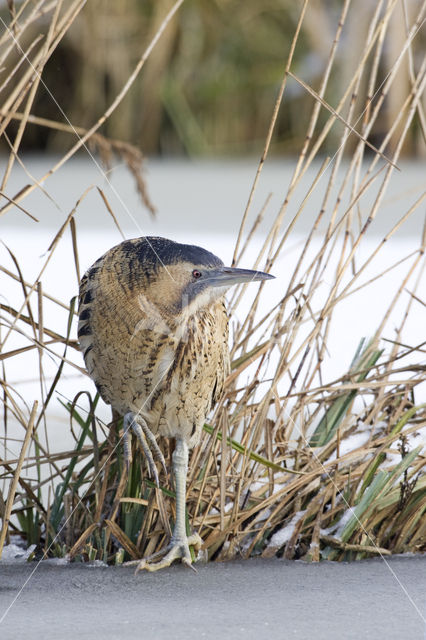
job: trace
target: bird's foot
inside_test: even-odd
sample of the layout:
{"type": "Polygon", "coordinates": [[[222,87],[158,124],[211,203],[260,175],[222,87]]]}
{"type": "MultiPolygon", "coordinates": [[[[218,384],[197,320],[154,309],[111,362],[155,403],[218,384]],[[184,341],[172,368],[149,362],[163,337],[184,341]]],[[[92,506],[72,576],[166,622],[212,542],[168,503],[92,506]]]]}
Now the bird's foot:
{"type": "Polygon", "coordinates": [[[183,564],[195,571],[196,571],[192,564],[192,560],[189,547],[192,545],[197,552],[201,549],[202,543],[201,537],[197,533],[182,539],[171,539],[170,543],[165,548],[154,554],[141,560],[138,565],[135,572],[136,573],[142,570],[146,570],[152,572],[168,567],[176,560],[180,559],[183,564]],[[165,556],[160,561],[156,562],[151,561],[163,555],[165,556]]]}
{"type": "Polygon", "coordinates": [[[129,470],[131,460],[130,449],[130,428],[136,436],[139,443],[145,455],[150,475],[154,480],[158,488],[159,486],[159,481],[157,469],[155,463],[154,458],[158,458],[167,476],[167,471],[164,457],[154,435],[148,427],[145,421],[138,415],[129,412],[124,416],[123,425],[124,456],[126,462],[127,470],[129,470]]]}

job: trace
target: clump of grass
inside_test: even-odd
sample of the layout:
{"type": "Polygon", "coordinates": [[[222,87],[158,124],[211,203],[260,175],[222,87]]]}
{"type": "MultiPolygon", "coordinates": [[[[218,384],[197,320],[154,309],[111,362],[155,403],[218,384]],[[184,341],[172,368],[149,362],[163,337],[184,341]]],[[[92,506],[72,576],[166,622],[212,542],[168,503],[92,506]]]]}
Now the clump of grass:
{"type": "MultiPolygon", "coordinates": [[[[425,64],[414,61],[411,47],[423,14],[407,17],[405,41],[384,83],[379,75],[395,5],[374,5],[362,36],[363,48],[355,73],[341,82],[339,101],[331,107],[326,98],[348,17],[346,2],[330,43],[330,52],[319,87],[309,87],[293,68],[293,57],[309,7],[304,3],[293,38],[266,142],[235,246],[234,263],[239,263],[257,235],[263,211],[250,224],[253,196],[270,148],[281,103],[285,100],[287,84],[295,78],[312,99],[312,110],[291,181],[261,247],[254,267],[275,270],[290,243],[295,225],[308,207],[317,213],[313,225],[307,230],[296,266],[284,279],[283,299],[265,314],[261,285],[243,314],[246,289],[236,290],[229,303],[233,326],[231,350],[233,365],[224,396],[205,426],[202,442],[191,452],[187,501],[188,526],[199,530],[208,558],[220,560],[256,554],[309,559],[358,559],[373,555],[426,550],[426,456],[415,435],[426,425],[424,344],[411,345],[405,330],[409,318],[426,304],[419,291],[424,269],[425,229],[419,235],[418,246],[373,277],[366,275],[376,256],[424,200],[425,194],[406,209],[366,257],[362,252],[371,223],[383,212],[383,201],[409,130],[414,121],[424,139],[425,129],[421,98],[425,83],[425,64]],[[360,341],[356,353],[341,354],[347,371],[335,380],[326,380],[323,370],[336,312],[347,298],[398,266],[405,268],[374,335],[360,341]],[[409,66],[410,83],[400,110],[376,149],[370,138],[403,63],[409,66]],[[332,132],[334,140],[338,123],[340,135],[333,158],[324,160],[313,183],[290,221],[286,217],[297,187],[332,132]],[[327,182],[321,202],[314,202],[319,180],[327,182]],[[342,163],[349,140],[354,151],[347,164],[342,163]],[[373,203],[366,208],[361,198],[374,191],[373,203]],[[389,335],[390,318],[396,328],[389,335]]],[[[160,490],[149,480],[141,453],[135,447],[129,475],[123,465],[120,419],[116,416],[108,426],[100,417],[97,398],[83,388],[73,402],[63,401],[63,413],[68,415],[75,444],[71,450],[53,453],[42,429],[48,428],[48,411],[65,370],[83,371],[75,337],[75,307],[44,292],[40,277],[68,228],[73,241],[76,276],[80,274],[77,231],[74,219],[79,201],[55,236],[40,275],[32,282],[26,281],[19,266],[19,256],[9,255],[13,268],[1,265],[2,276],[19,285],[23,298],[16,308],[1,302],[3,438],[0,551],[12,532],[37,545],[37,554],[119,563],[155,552],[169,534],[175,510],[170,478],[161,476],[160,490]],[[40,398],[26,403],[18,386],[9,383],[8,364],[32,350],[40,378],[40,398]],[[46,303],[57,305],[69,315],[65,330],[50,326],[46,303]],[[20,425],[22,445],[18,459],[8,455],[10,422],[20,425]],[[46,353],[56,359],[57,369],[46,389],[43,364],[46,353]]],[[[23,104],[22,128],[14,141],[10,140],[11,153],[3,183],[3,193],[27,125],[38,80],[30,74],[12,91],[3,113],[6,124],[23,104]]],[[[60,4],[51,3],[51,21],[42,53],[32,52],[41,74],[52,47],[71,24],[81,5],[74,1],[63,17],[60,4]]],[[[13,197],[7,196],[3,211],[15,207],[32,215],[21,203],[41,182],[34,182],[13,197]]],[[[111,108],[97,124],[88,130],[56,166],[61,166],[111,112],[111,108]]],[[[8,47],[20,32],[17,20],[5,42],[8,47]]],[[[165,439],[160,443],[169,461],[173,443],[165,439]]],[[[113,103],[117,106],[130,85],[133,74],[113,103]]],[[[139,70],[150,51],[149,46],[134,73],[139,70]]],[[[356,334],[356,323],[347,330],[356,334]]]]}

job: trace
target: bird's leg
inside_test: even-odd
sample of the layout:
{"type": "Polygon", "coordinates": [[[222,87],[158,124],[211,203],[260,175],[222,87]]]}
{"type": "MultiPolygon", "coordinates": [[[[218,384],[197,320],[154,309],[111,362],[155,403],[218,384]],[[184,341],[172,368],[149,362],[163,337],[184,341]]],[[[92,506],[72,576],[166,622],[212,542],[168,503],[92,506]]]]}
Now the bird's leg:
{"type": "Polygon", "coordinates": [[[167,472],[164,457],[156,441],[155,437],[148,427],[142,417],[130,412],[124,415],[123,424],[123,444],[124,454],[127,470],[129,469],[131,459],[130,436],[130,429],[135,434],[144,452],[147,461],[150,474],[154,479],[158,488],[159,485],[158,473],[154,461],[154,455],[160,462],[166,474],[167,472]]]}
{"type": "Polygon", "coordinates": [[[201,548],[202,540],[198,534],[194,534],[188,537],[186,533],[185,511],[186,503],[186,480],[188,464],[188,446],[185,441],[177,438],[176,447],[173,453],[173,470],[175,479],[176,495],[176,521],[171,540],[168,546],[163,550],[141,561],[135,571],[143,570],[154,571],[170,566],[175,559],[181,559],[182,563],[188,566],[192,567],[192,561],[189,546],[194,546],[197,551],[201,548]],[[150,564],[149,561],[162,554],[166,554],[162,560],[158,562],[150,564]]]}

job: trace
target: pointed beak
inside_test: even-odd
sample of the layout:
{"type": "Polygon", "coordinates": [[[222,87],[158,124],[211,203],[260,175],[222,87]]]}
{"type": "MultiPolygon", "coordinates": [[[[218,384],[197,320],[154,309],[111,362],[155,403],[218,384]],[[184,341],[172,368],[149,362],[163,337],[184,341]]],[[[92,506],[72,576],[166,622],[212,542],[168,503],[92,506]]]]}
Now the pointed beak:
{"type": "Polygon", "coordinates": [[[210,270],[207,274],[206,272],[205,280],[210,286],[217,287],[229,287],[238,284],[273,279],[276,277],[260,271],[228,267],[219,267],[221,268],[210,270]]]}

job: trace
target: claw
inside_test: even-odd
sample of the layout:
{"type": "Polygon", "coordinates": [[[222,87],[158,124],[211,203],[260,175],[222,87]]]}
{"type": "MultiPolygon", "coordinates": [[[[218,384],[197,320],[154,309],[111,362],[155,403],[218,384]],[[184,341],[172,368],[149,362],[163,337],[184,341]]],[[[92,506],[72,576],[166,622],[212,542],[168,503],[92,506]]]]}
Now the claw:
{"type": "Polygon", "coordinates": [[[123,423],[124,425],[123,442],[123,446],[124,458],[126,467],[127,475],[129,472],[131,460],[131,452],[130,437],[129,428],[123,423]]]}
{"type": "Polygon", "coordinates": [[[196,572],[198,572],[193,565],[189,547],[193,546],[197,552],[202,547],[202,540],[198,534],[193,534],[185,539],[173,540],[162,550],[140,561],[135,571],[135,574],[142,570],[146,570],[152,572],[168,567],[177,559],[181,559],[182,564],[196,572]],[[151,563],[153,559],[158,557],[164,555],[163,559],[157,562],[151,563]]]}
{"type": "Polygon", "coordinates": [[[198,573],[197,569],[193,566],[192,562],[187,560],[187,558],[182,558],[181,562],[187,567],[193,571],[193,572],[198,573]]]}
{"type": "MultiPolygon", "coordinates": [[[[186,533],[186,510],[185,506],[186,486],[186,478],[188,463],[188,445],[184,439],[176,438],[176,445],[173,455],[173,467],[176,491],[176,519],[173,533],[170,543],[163,549],[140,561],[132,562],[126,564],[137,564],[136,573],[142,570],[153,572],[171,565],[175,560],[180,559],[184,565],[196,571],[192,565],[192,559],[189,547],[193,546],[198,552],[203,544],[199,534],[194,534],[188,537],[186,533]],[[163,558],[157,562],[151,562],[159,557],[163,558]]],[[[145,454],[150,472],[154,477],[158,488],[158,473],[154,462],[153,453],[158,457],[165,470],[165,462],[154,436],[141,417],[129,412],[125,417],[124,425],[125,439],[129,437],[128,434],[130,427],[134,432],[145,454]]]]}
{"type": "Polygon", "coordinates": [[[153,451],[162,466],[165,473],[167,476],[167,470],[165,460],[162,452],[158,445],[155,437],[148,427],[144,421],[141,425],[143,432],[145,436],[149,442],[151,451],[153,451]]]}
{"type": "Polygon", "coordinates": [[[124,433],[123,439],[124,455],[128,472],[131,460],[130,449],[130,428],[136,436],[139,443],[145,455],[150,476],[154,479],[156,486],[159,487],[159,479],[157,469],[154,460],[153,453],[160,462],[167,475],[167,471],[164,457],[156,441],[155,437],[141,417],[129,412],[124,417],[123,425],[124,433]]]}

